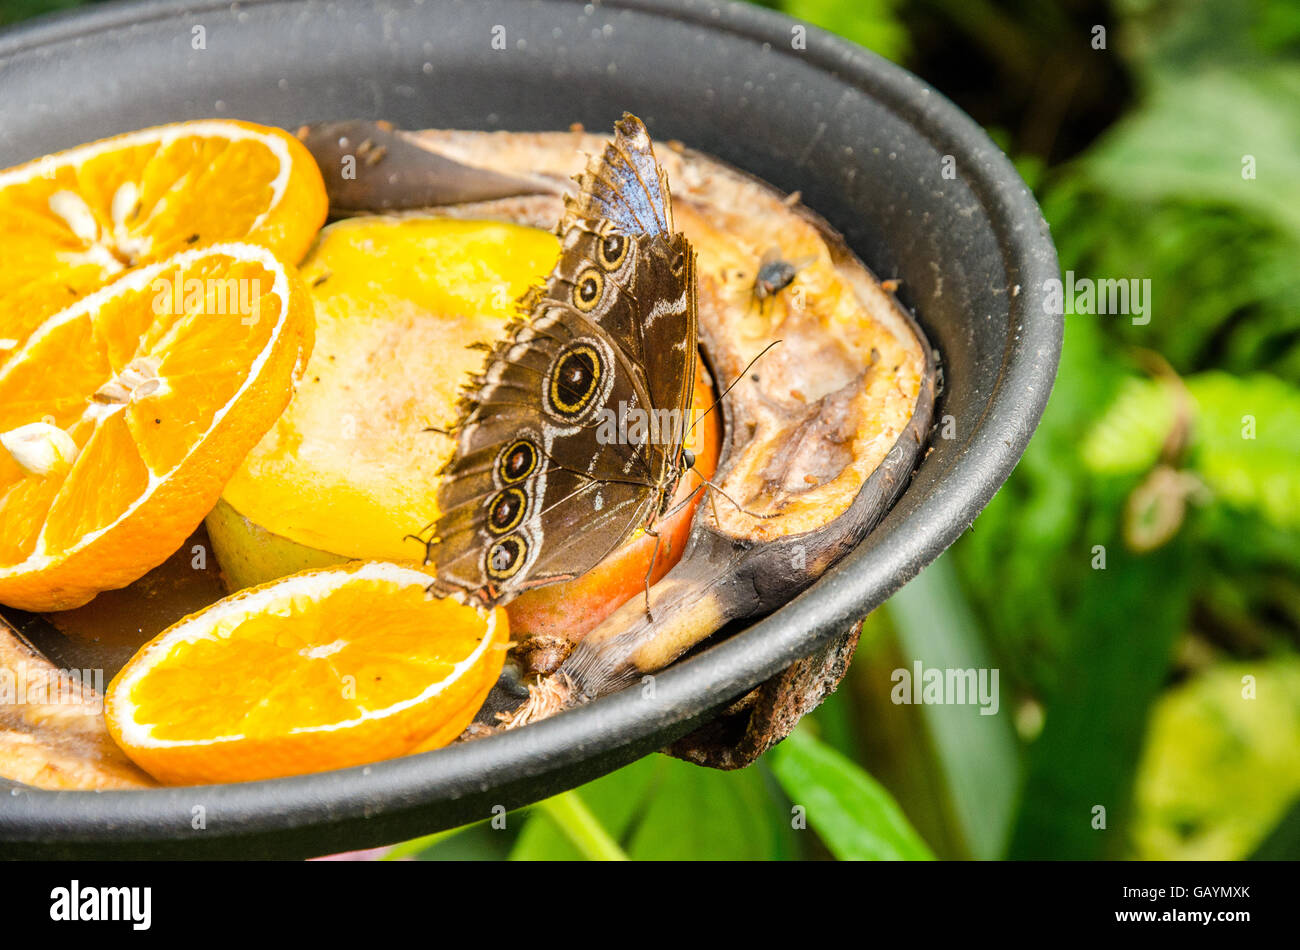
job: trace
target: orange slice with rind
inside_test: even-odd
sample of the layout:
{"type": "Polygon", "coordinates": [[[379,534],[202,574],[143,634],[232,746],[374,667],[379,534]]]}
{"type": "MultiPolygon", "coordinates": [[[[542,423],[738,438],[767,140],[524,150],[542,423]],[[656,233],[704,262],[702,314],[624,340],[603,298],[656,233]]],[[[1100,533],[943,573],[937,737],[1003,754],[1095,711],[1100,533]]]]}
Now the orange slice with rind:
{"type": "Polygon", "coordinates": [[[202,120],[150,128],[73,148],[0,172],[0,363],[48,316],[129,269],[211,243],[238,241],[263,245],[291,264],[301,260],[325,219],[328,203],[319,169],[301,142],[282,130],[231,120],[202,120]]]}
{"type": "Polygon", "coordinates": [[[371,561],[305,572],[231,596],[177,623],[144,646],[108,686],[105,711],[111,736],[135,763],[166,784],[199,784],[256,780],[358,765],[446,745],[465,730],[500,675],[509,641],[505,611],[484,609],[429,595],[430,574],[390,562],[371,561]]]}
{"type": "Polygon", "coordinates": [[[295,272],[263,247],[223,243],[134,270],[43,322],[0,368],[0,603],[29,610],[60,610],[84,604],[100,591],[125,586],[167,559],[202,521],[237,466],[289,403],[295,376],[311,353],[313,326],[310,300],[295,272]]]}

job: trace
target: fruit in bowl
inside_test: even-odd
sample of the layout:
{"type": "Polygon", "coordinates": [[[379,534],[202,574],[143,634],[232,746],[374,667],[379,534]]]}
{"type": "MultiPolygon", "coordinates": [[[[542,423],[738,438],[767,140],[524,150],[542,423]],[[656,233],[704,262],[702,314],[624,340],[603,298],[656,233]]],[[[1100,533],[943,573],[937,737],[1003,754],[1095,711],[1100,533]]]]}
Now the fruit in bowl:
{"type": "MultiPolygon", "coordinates": [[[[491,221],[411,216],[352,218],[327,227],[300,268],[316,311],[316,348],[293,401],[231,479],[206,523],[213,547],[231,590],[262,584],[299,570],[361,559],[423,560],[428,526],[439,514],[435,501],[443,469],[454,451],[454,440],[439,430],[452,425],[461,388],[484,360],[472,346],[495,340],[515,314],[514,302],[550,272],[560,248],[553,234],[536,228],[491,221]]],[[[675,500],[684,504],[662,525],[659,557],[653,539],[641,531],[592,571],[575,580],[526,592],[507,604],[515,636],[564,635],[574,640],[670,569],[680,555],[700,494],[687,498],[715,469],[720,441],[720,414],[711,414],[693,429],[685,445],[695,455],[697,472],[686,475],[675,500]]],[[[702,368],[693,398],[700,414],[713,403],[714,393],[702,368]]]]}
{"type": "MultiPolygon", "coordinates": [[[[74,606],[113,586],[149,599],[144,571],[177,550],[201,514],[230,595],[213,604],[208,593],[141,648],[110,686],[106,725],[120,749],[164,783],[235,781],[325,769],[432,748],[460,737],[475,714],[488,729],[517,726],[661,669],[731,620],[773,608],[805,587],[875,524],[902,486],[927,429],[934,381],[932,357],[908,317],[822,222],[762,185],[693,153],[670,150],[663,160],[679,196],[676,232],[666,176],[639,121],[627,116],[566,199],[557,183],[582,137],[434,133],[386,145],[325,131],[324,141],[366,152],[370,181],[402,181],[384,162],[440,146],[473,196],[402,217],[362,217],[326,227],[301,266],[278,265],[304,319],[298,343],[246,361],[249,378],[274,363],[281,387],[241,413],[217,409],[213,417],[247,422],[178,517],[136,522],[165,529],[110,578],[74,564],[77,596],[9,602],[42,610],[74,606]],[[688,417],[660,449],[657,436],[600,433],[594,414],[618,387],[636,409],[686,408],[688,417]],[[506,633],[531,695],[521,708],[482,706],[505,661],[506,633]],[[547,527],[546,513],[565,503],[577,509],[547,527]],[[696,330],[719,388],[696,355],[696,330]],[[540,549],[550,567],[527,583],[540,549]],[[561,240],[535,226],[559,218],[561,240]],[[673,328],[653,342],[637,326],[673,328]],[[552,501],[542,474],[567,489],[552,501]],[[602,541],[579,544],[599,526],[602,541]],[[370,692],[348,694],[364,678],[370,692]]],[[[101,304],[177,263],[127,261],[125,274],[36,329],[0,373],[0,385],[26,371],[42,335],[76,317],[134,330],[137,347],[111,353],[112,378],[47,407],[52,433],[29,419],[11,430],[11,503],[84,469],[115,489],[125,484],[146,410],[174,390],[186,396],[188,442],[164,444],[176,461],[205,448],[204,414],[240,374],[210,355],[239,345],[240,333],[209,316],[215,294],[155,296],[182,301],[180,325],[206,334],[172,387],[163,346],[185,340],[133,303],[125,319],[101,304]],[[86,404],[110,403],[137,426],[98,453],[58,416],[86,404]]],[[[130,491],[106,512],[82,504],[77,523],[92,542],[103,517],[136,511],[130,491]]],[[[39,543],[48,531],[16,505],[0,510],[39,543]]],[[[334,197],[338,163],[306,136],[334,197]]],[[[96,600],[77,614],[94,629],[96,600]]],[[[222,244],[184,253],[220,254],[222,244]]]]}

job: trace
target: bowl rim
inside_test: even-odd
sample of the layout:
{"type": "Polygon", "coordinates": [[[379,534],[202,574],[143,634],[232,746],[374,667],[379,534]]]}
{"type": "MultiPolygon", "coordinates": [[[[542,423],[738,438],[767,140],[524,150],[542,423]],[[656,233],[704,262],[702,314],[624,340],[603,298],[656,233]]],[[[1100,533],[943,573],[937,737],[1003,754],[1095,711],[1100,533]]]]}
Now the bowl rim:
{"type": "MultiPolygon", "coordinates": [[[[0,807],[0,842],[29,856],[138,854],[303,856],[383,843],[488,817],[493,803],[512,809],[595,778],[671,742],[727,703],[828,642],[900,588],[960,536],[1012,472],[1040,419],[1055,379],[1062,339],[1063,318],[1045,306],[1045,281],[1059,277],[1056,253],[1038,206],[1011,163],[975,122],[943,96],[900,66],[821,29],[756,6],[699,0],[604,0],[604,10],[628,10],[783,49],[795,24],[806,26],[806,45],[798,57],[887,106],[942,153],[958,156],[966,183],[997,239],[1005,273],[1020,288],[1008,295],[1010,319],[997,380],[975,430],[935,479],[944,486],[905,520],[892,509],[867,538],[796,599],[722,642],[657,674],[652,705],[632,688],[515,731],[400,759],[315,774],[237,784],[121,791],[45,791],[12,784],[0,807]],[[190,827],[191,808],[200,803],[206,808],[209,830],[197,836],[190,827]]],[[[0,61],[55,43],[177,15],[230,9],[229,1],[139,0],[54,14],[0,33],[0,61]]],[[[305,0],[243,0],[242,8],[299,4],[305,0]]],[[[545,4],[577,5],[583,0],[541,0],[545,4]]]]}

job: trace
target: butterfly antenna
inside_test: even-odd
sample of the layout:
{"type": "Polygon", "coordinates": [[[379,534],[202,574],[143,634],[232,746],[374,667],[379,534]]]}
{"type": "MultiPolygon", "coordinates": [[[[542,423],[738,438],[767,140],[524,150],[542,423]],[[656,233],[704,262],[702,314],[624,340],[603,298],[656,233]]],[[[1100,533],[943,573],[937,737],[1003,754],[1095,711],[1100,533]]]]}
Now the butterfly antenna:
{"type": "Polygon", "coordinates": [[[770,350],[783,341],[778,339],[769,344],[749,362],[739,375],[733,380],[704,413],[698,416],[687,431],[688,435],[726,396],[748,373],[753,366],[770,350]]]}

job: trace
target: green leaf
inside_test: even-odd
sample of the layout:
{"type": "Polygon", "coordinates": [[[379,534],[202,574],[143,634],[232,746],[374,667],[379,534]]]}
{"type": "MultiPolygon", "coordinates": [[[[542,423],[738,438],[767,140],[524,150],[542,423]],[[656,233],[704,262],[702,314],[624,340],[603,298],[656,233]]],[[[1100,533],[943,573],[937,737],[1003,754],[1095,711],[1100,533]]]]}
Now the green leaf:
{"type": "MultiPolygon", "coordinates": [[[[1166,678],[1175,643],[1187,620],[1193,581],[1189,544],[1173,543],[1144,556],[1133,555],[1125,549],[1111,515],[1119,500],[1099,505],[1106,518],[1085,528],[1090,541],[1106,548],[1106,569],[1079,571],[1077,577],[1077,605],[1067,618],[1066,647],[1060,662],[1064,674],[1046,700],[1044,730],[1028,751],[1026,779],[1010,852],[1012,858],[1082,860],[1121,857],[1127,848],[1127,827],[1132,815],[1133,783],[1149,711],[1166,678]]],[[[1089,564],[1089,548],[1073,553],[1077,563],[1089,564]]],[[[1112,484],[1111,492],[1124,493],[1127,484],[1112,484]]]]}
{"type": "MultiPolygon", "coordinates": [[[[1013,819],[1020,770],[1010,691],[1003,687],[999,675],[996,713],[989,714],[977,704],[925,704],[919,709],[943,778],[944,790],[966,853],[977,859],[993,859],[1003,855],[1013,819]]],[[[993,670],[995,666],[976,622],[964,598],[951,557],[943,556],[891,598],[886,607],[897,628],[900,651],[906,663],[920,662],[923,669],[993,670]]]]}
{"type": "Polygon", "coordinates": [[[1212,65],[1249,65],[1263,57],[1295,45],[1300,34],[1300,9],[1290,0],[1112,0],[1124,23],[1122,49],[1137,70],[1147,72],[1182,73],[1212,65]]]}
{"type": "Polygon", "coordinates": [[[768,781],[761,763],[737,771],[723,772],[696,766],[663,756],[656,756],[661,770],[655,792],[627,844],[628,855],[637,860],[772,860],[798,856],[788,806],[768,781]]]}
{"type": "Polygon", "coordinates": [[[587,806],[577,791],[570,791],[537,803],[536,809],[552,821],[565,835],[581,855],[588,860],[621,861],[627,860],[626,854],[587,806]]]}
{"type": "Polygon", "coordinates": [[[1189,379],[1187,384],[1198,407],[1194,465],[1216,496],[1241,509],[1255,511],[1275,527],[1300,530],[1300,407],[1300,389],[1274,377],[1261,374],[1242,379],[1214,371],[1189,379]]]}
{"type": "MultiPolygon", "coordinates": [[[[1217,499],[1241,511],[1255,512],[1278,529],[1300,530],[1300,409],[1300,389],[1269,375],[1257,374],[1242,379],[1220,371],[1194,375],[1185,380],[1195,411],[1190,460],[1192,470],[1200,476],[1217,499]]],[[[1129,378],[1108,410],[1094,424],[1082,442],[1082,458],[1092,471],[1108,475],[1138,474],[1154,465],[1174,416],[1174,396],[1166,385],[1154,380],[1129,378]]]]}
{"type": "MultiPolygon", "coordinates": [[[[660,773],[659,756],[649,756],[615,772],[582,786],[577,790],[587,808],[615,842],[622,842],[638,813],[643,810],[660,773]]],[[[512,860],[581,860],[584,855],[560,826],[542,813],[530,813],[510,856],[512,860]]]]}
{"type": "Polygon", "coordinates": [[[1270,861],[1293,861],[1300,860],[1300,799],[1297,799],[1282,819],[1251,856],[1251,860],[1270,861]]]}
{"type": "Polygon", "coordinates": [[[851,761],[813,737],[805,729],[797,729],[787,739],[767,754],[766,759],[791,801],[805,809],[808,822],[835,856],[842,860],[925,860],[933,857],[929,848],[912,827],[892,797],[868,774],[851,761]]]}
{"type": "Polygon", "coordinates": [[[393,845],[383,855],[379,860],[390,861],[395,861],[407,858],[421,858],[430,850],[442,843],[462,833],[468,828],[474,826],[464,826],[441,831],[393,845]]]}
{"type": "Polygon", "coordinates": [[[1213,201],[1258,212],[1300,238],[1300,152],[1294,145],[1300,138],[1300,111],[1280,108],[1279,103],[1300,100],[1300,65],[1273,63],[1250,70],[1208,69],[1197,73],[1157,78],[1153,83],[1142,106],[1116,126],[1082,163],[1086,174],[1110,193],[1142,201],[1153,201],[1174,197],[1197,202],[1213,201]],[[1244,177],[1245,155],[1254,157],[1254,178],[1244,177]]]}
{"type": "Polygon", "coordinates": [[[407,857],[422,861],[459,861],[474,860],[501,861],[507,858],[516,839],[519,823],[523,821],[525,812],[519,811],[508,817],[506,828],[494,827],[489,819],[395,846],[384,856],[384,860],[396,860],[407,857]]]}
{"type": "Polygon", "coordinates": [[[586,815],[556,813],[554,809],[532,808],[510,858],[514,860],[577,860],[591,857],[612,843],[635,860],[746,860],[784,858],[798,854],[786,804],[767,783],[761,765],[736,772],[718,772],[654,754],[576,790],[586,815]],[[591,844],[605,838],[594,851],[591,844]]]}
{"type": "Polygon", "coordinates": [[[87,0],[0,0],[0,25],[12,23],[35,16],[72,8],[86,4],[87,0]]]}
{"type": "Polygon", "coordinates": [[[1081,460],[1094,473],[1105,475],[1140,474],[1156,464],[1175,417],[1175,401],[1167,386],[1156,380],[1133,376],[1127,378],[1111,404],[1086,433],[1081,445],[1081,460]]]}
{"type": "Polygon", "coordinates": [[[1300,800],[1300,658],[1285,656],[1272,659],[1217,664],[1162,695],[1153,712],[1137,786],[1138,807],[1134,837],[1135,857],[1146,860],[1234,860],[1244,858],[1260,846],[1294,801],[1300,800]]]}

